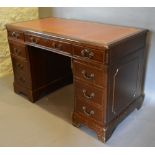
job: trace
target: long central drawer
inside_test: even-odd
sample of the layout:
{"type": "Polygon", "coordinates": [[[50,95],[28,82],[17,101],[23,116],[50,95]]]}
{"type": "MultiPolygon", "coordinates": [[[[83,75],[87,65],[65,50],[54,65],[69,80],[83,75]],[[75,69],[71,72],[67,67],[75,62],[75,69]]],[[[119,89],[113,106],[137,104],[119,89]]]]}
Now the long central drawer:
{"type": "Polygon", "coordinates": [[[65,52],[72,54],[72,47],[70,43],[62,41],[58,40],[60,41],[54,39],[43,36],[32,34],[26,34],[25,37],[25,41],[31,44],[37,46],[41,46],[39,45],[56,50],[62,51],[65,52]]]}

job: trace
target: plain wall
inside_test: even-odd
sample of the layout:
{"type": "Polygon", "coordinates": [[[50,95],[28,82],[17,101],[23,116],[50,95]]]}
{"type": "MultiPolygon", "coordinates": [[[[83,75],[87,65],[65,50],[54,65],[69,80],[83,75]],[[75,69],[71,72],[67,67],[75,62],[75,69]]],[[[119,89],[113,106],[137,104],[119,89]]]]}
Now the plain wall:
{"type": "Polygon", "coordinates": [[[47,17],[51,16],[64,18],[73,19],[77,19],[107,23],[121,25],[138,27],[143,28],[150,30],[150,32],[148,35],[147,47],[148,49],[148,57],[146,58],[147,62],[146,70],[145,83],[145,94],[147,94],[147,96],[152,96],[152,98],[155,91],[155,41],[155,22],[154,18],[155,12],[155,8],[106,8],[102,7],[96,8],[76,8],[74,7],[70,8],[66,8],[60,7],[62,8],[39,8],[40,19],[41,18],[47,17]]]}

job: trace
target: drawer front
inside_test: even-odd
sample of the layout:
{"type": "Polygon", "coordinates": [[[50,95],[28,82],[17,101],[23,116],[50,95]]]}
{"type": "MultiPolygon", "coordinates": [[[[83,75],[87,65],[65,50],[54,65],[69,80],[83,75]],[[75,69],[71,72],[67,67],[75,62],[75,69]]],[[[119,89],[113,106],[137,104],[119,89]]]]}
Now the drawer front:
{"type": "Polygon", "coordinates": [[[32,88],[32,84],[30,80],[26,79],[28,78],[24,76],[23,75],[18,73],[18,75],[15,71],[14,73],[14,79],[16,84],[17,82],[17,84],[26,88],[32,88]]]}
{"type": "Polygon", "coordinates": [[[93,49],[81,46],[77,46],[75,44],[73,48],[74,52],[74,56],[75,56],[79,57],[83,59],[87,59],[93,61],[91,60],[96,61],[102,63],[104,62],[104,58],[105,56],[104,51],[93,49]]]}
{"type": "Polygon", "coordinates": [[[102,107],[103,107],[103,106],[105,102],[106,97],[106,93],[105,88],[101,89],[100,89],[96,87],[94,87],[80,81],[75,80],[74,82],[75,88],[75,94],[76,98],[82,99],[83,100],[88,104],[93,105],[99,108],[102,107]]]}
{"type": "Polygon", "coordinates": [[[95,107],[91,105],[89,105],[83,101],[78,99],[77,98],[76,103],[75,111],[81,114],[86,117],[93,119],[98,122],[103,123],[103,109],[101,108],[100,110],[95,107]]]}
{"type": "Polygon", "coordinates": [[[15,58],[17,57],[12,56],[12,62],[14,69],[14,71],[19,73],[19,72],[25,76],[29,75],[29,71],[28,62],[21,59],[15,58]]]}
{"type": "Polygon", "coordinates": [[[70,53],[72,54],[72,47],[70,43],[60,41],[54,40],[51,39],[38,36],[30,35],[26,35],[26,37],[25,37],[27,42],[38,45],[40,45],[50,48],[57,50],[58,50],[70,53]]]}
{"type": "Polygon", "coordinates": [[[73,62],[74,77],[78,79],[84,80],[84,81],[94,85],[96,85],[100,87],[103,87],[107,85],[107,76],[106,69],[104,68],[98,69],[100,68],[96,68],[90,65],[87,65],[83,63],[79,62],[75,60],[73,62]]]}
{"type": "Polygon", "coordinates": [[[24,85],[25,87],[29,87],[31,86],[31,82],[30,71],[29,66],[27,61],[23,61],[22,59],[19,59],[13,56],[12,57],[12,61],[14,73],[15,80],[17,83],[22,85],[22,86],[24,85]]]}
{"type": "Polygon", "coordinates": [[[25,58],[27,58],[27,53],[26,48],[24,44],[14,44],[11,42],[9,42],[10,48],[11,55],[12,54],[16,56],[19,56],[25,58]]]}
{"type": "Polygon", "coordinates": [[[8,30],[8,37],[10,37],[10,38],[24,41],[24,33],[22,31],[12,30],[8,30]]]}

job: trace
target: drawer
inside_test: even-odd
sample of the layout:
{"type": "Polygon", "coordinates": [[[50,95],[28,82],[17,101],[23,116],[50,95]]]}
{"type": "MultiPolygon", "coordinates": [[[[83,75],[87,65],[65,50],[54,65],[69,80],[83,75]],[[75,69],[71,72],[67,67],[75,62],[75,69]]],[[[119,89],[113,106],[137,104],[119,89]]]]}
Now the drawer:
{"type": "Polygon", "coordinates": [[[17,44],[19,43],[15,44],[11,42],[9,42],[10,50],[11,54],[15,55],[16,56],[21,56],[19,57],[27,58],[27,53],[26,48],[24,44],[17,44]]]}
{"type": "Polygon", "coordinates": [[[99,107],[103,106],[106,100],[106,92],[105,88],[100,89],[96,87],[94,87],[80,81],[75,80],[74,82],[75,90],[75,94],[76,98],[82,99],[83,100],[89,104],[91,105],[92,104],[97,107],[99,107]]]}
{"type": "Polygon", "coordinates": [[[78,114],[79,113],[88,118],[94,119],[94,120],[99,122],[102,123],[103,121],[103,109],[101,108],[100,110],[95,107],[91,105],[89,105],[83,101],[78,99],[76,101],[76,105],[75,110],[78,114]]]}
{"type": "MultiPolygon", "coordinates": [[[[55,44],[55,47],[52,47],[57,49],[58,47],[58,50],[64,51],[70,53],[72,56],[73,50],[72,52],[72,47],[70,43],[59,41],[58,40],[55,44]]],[[[52,40],[52,42],[53,42],[53,41],[52,40]]]]}
{"type": "Polygon", "coordinates": [[[31,35],[25,35],[25,40],[30,43],[36,44],[37,46],[37,44],[40,45],[48,47],[50,46],[50,41],[47,37],[47,39],[39,36],[31,35]]]}
{"type": "Polygon", "coordinates": [[[12,57],[12,63],[14,72],[17,76],[19,74],[25,78],[29,80],[30,80],[30,71],[28,62],[23,60],[24,59],[19,59],[13,56],[12,57]]]}
{"type": "Polygon", "coordinates": [[[24,33],[22,31],[12,30],[8,30],[8,37],[10,37],[10,38],[24,41],[24,33]]]}
{"type": "Polygon", "coordinates": [[[28,88],[32,88],[32,82],[28,79],[26,78],[28,77],[23,76],[23,75],[18,73],[18,75],[15,71],[14,73],[14,82],[23,87],[28,88]]]}
{"type": "Polygon", "coordinates": [[[75,45],[73,46],[74,56],[79,57],[83,59],[92,60],[98,62],[103,63],[105,58],[104,59],[105,55],[105,52],[103,51],[94,49],[81,46],[77,46],[75,45]]]}
{"type": "Polygon", "coordinates": [[[60,41],[51,39],[49,38],[42,37],[40,36],[30,35],[26,35],[26,37],[25,37],[27,42],[34,44],[43,46],[57,50],[58,50],[70,53],[71,55],[72,53],[72,47],[70,43],[60,41]]]}
{"type": "Polygon", "coordinates": [[[80,79],[91,84],[96,85],[100,87],[108,86],[107,85],[107,75],[106,68],[102,67],[103,68],[98,68],[94,67],[91,65],[82,63],[78,61],[74,60],[73,62],[73,66],[74,76],[75,78],[80,79]]]}

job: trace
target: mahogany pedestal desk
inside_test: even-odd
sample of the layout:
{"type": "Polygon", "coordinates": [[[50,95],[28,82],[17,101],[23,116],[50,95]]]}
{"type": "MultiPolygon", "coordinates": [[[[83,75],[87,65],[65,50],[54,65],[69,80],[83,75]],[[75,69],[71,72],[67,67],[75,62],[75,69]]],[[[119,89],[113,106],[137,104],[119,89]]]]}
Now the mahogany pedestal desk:
{"type": "Polygon", "coordinates": [[[95,131],[97,133],[98,139],[104,142],[109,138],[116,127],[128,114],[136,108],[139,109],[142,104],[144,96],[143,90],[144,68],[144,55],[147,30],[129,27],[111,25],[92,22],[54,18],[44,18],[46,19],[41,19],[6,25],[13,67],[14,77],[14,91],[17,93],[22,93],[26,95],[30,101],[34,102],[44,95],[65,85],[73,82],[74,86],[74,111],[72,117],[73,126],[74,125],[78,127],[83,124],[95,131]]]}

